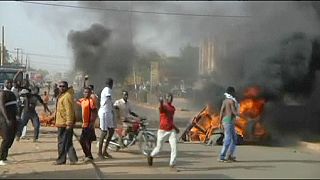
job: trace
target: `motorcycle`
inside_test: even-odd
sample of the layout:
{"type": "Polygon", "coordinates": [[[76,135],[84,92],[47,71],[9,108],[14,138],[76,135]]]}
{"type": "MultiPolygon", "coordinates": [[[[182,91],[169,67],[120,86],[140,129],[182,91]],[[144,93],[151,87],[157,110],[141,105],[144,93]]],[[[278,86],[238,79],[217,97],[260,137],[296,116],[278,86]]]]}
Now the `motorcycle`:
{"type": "Polygon", "coordinates": [[[146,118],[141,118],[133,122],[131,130],[127,133],[127,135],[123,137],[122,134],[123,128],[117,128],[109,144],[108,149],[112,150],[113,151],[118,151],[121,149],[123,149],[133,145],[137,142],[139,142],[139,148],[142,154],[146,155],[151,152],[156,145],[157,139],[156,135],[154,133],[147,129],[147,127],[148,123],[146,118]],[[122,145],[120,145],[119,141],[119,137],[122,137],[122,145]]]}

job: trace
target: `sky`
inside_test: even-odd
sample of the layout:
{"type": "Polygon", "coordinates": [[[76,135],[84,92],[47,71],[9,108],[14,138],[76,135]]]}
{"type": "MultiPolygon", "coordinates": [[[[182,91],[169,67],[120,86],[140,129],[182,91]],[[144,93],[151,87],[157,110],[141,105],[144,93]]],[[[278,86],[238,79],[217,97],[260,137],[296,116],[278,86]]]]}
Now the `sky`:
{"type": "MultiPolygon", "coordinates": [[[[46,69],[50,72],[64,72],[72,69],[73,63],[72,51],[69,46],[67,36],[71,30],[81,31],[89,28],[92,24],[96,23],[109,24],[111,30],[113,25],[106,17],[113,16],[121,16],[126,13],[85,10],[71,8],[48,6],[39,5],[13,1],[0,1],[0,25],[5,27],[5,44],[8,50],[13,53],[13,57],[16,57],[15,48],[21,48],[24,53],[29,53],[28,58],[32,67],[37,68],[46,69]],[[33,55],[30,54],[38,54],[60,57],[48,57],[33,55]]],[[[198,17],[183,17],[160,15],[137,14],[132,18],[136,25],[133,39],[138,47],[149,49],[155,49],[167,55],[177,55],[181,46],[193,42],[197,45],[199,37],[193,38],[193,34],[187,34],[192,30],[197,29],[196,24],[188,31],[183,32],[190,24],[192,27],[193,19],[198,17]],[[189,37],[179,40],[174,39],[179,36],[185,36],[189,37]]],[[[134,2],[133,5],[136,10],[171,12],[182,12],[204,14],[220,13],[227,15],[241,14],[236,7],[232,11],[222,7],[227,5],[232,8],[240,3],[217,2],[211,7],[216,9],[212,12],[205,2],[134,2]]],[[[101,7],[108,8],[129,9],[130,2],[111,2],[102,2],[101,7]]],[[[52,1],[49,3],[98,7],[100,4],[91,4],[85,1],[81,2],[71,1],[52,1]]],[[[213,22],[209,19],[209,24],[213,22]]]]}
{"type": "MultiPolygon", "coordinates": [[[[29,58],[31,67],[45,69],[51,72],[65,72],[71,70],[72,66],[72,54],[69,49],[66,36],[70,28],[81,28],[81,18],[73,19],[74,23],[71,23],[69,27],[62,28],[58,32],[56,27],[51,27],[52,21],[56,21],[60,18],[66,18],[62,16],[54,19],[48,19],[47,23],[43,22],[42,18],[46,13],[59,14],[55,7],[51,7],[28,4],[14,1],[2,1],[0,4],[0,25],[5,27],[5,45],[9,51],[15,51],[14,48],[21,48],[24,53],[39,54],[42,56],[36,55],[28,55],[28,60],[29,58]],[[48,55],[53,57],[46,57],[41,55],[48,55]],[[54,57],[55,56],[61,56],[59,57],[54,57]]],[[[67,8],[61,8],[61,11],[71,11],[67,8]]],[[[12,57],[16,57],[16,53],[14,53],[12,57]]]]}

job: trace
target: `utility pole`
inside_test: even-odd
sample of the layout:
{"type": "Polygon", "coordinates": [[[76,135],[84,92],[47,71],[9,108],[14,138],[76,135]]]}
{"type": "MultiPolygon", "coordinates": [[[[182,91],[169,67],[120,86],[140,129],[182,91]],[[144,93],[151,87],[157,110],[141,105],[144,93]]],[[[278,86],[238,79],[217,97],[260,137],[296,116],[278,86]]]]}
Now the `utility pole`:
{"type": "Polygon", "coordinates": [[[4,60],[4,26],[2,26],[2,36],[1,51],[1,60],[0,65],[3,66],[4,60]]]}
{"type": "Polygon", "coordinates": [[[30,69],[30,60],[28,55],[26,58],[26,71],[29,71],[30,69]]]}
{"type": "Polygon", "coordinates": [[[27,59],[27,53],[25,56],[25,69],[27,69],[27,62],[28,64],[27,59]]]}
{"type": "Polygon", "coordinates": [[[134,83],[135,93],[135,97],[137,101],[138,99],[138,95],[137,90],[138,90],[136,78],[135,62],[134,52],[133,45],[133,40],[132,25],[132,3],[130,0],[129,4],[130,2],[130,12],[129,17],[130,15],[129,19],[130,31],[131,49],[132,61],[134,63],[132,63],[134,83]]]}
{"type": "Polygon", "coordinates": [[[13,49],[17,51],[16,58],[16,64],[20,63],[19,62],[19,50],[21,50],[21,48],[15,48],[13,49]]]}
{"type": "Polygon", "coordinates": [[[23,62],[23,54],[24,54],[22,49],[21,48],[20,60],[21,60],[20,63],[22,66],[23,62]]]}

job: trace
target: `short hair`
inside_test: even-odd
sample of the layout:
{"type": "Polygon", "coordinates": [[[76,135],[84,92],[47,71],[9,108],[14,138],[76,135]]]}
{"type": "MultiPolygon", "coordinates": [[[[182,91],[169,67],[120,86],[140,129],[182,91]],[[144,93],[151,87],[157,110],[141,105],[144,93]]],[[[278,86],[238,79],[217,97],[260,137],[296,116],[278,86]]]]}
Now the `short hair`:
{"type": "Polygon", "coordinates": [[[5,83],[9,82],[7,83],[13,83],[13,80],[11,79],[6,79],[5,82],[5,83]]]}
{"type": "Polygon", "coordinates": [[[40,91],[40,88],[37,86],[35,86],[34,85],[33,90],[37,90],[38,93],[40,91]]]}
{"type": "Polygon", "coordinates": [[[228,88],[227,86],[226,93],[232,94],[230,93],[235,93],[235,88],[231,86],[229,86],[228,88]]]}
{"type": "Polygon", "coordinates": [[[122,93],[124,93],[128,94],[128,91],[124,90],[122,90],[122,93]]]}
{"type": "Polygon", "coordinates": [[[90,84],[90,85],[87,86],[92,90],[94,90],[94,85],[90,84]]]}
{"type": "Polygon", "coordinates": [[[171,96],[169,97],[173,98],[173,94],[169,92],[170,93],[166,93],[166,96],[171,96]]]}
{"type": "Polygon", "coordinates": [[[113,79],[111,78],[107,78],[106,83],[107,85],[111,85],[109,84],[113,83],[113,79]]]}
{"type": "Polygon", "coordinates": [[[93,90],[89,87],[84,87],[84,90],[89,90],[90,93],[91,91],[93,90]]]}
{"type": "Polygon", "coordinates": [[[65,87],[68,87],[68,82],[66,81],[59,81],[59,83],[62,83],[67,86],[65,87]]]}

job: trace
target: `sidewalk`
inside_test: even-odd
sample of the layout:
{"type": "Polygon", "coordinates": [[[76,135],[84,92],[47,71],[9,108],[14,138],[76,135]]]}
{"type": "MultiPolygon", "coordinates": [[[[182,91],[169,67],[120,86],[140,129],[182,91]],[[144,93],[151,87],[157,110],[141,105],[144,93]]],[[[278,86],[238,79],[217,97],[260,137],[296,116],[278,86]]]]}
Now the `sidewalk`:
{"type": "Polygon", "coordinates": [[[23,139],[18,142],[14,141],[13,145],[9,151],[8,162],[7,166],[1,166],[0,170],[0,174],[1,178],[22,178],[26,179],[31,178],[67,178],[96,178],[96,175],[91,164],[81,164],[81,160],[83,156],[82,150],[80,145],[74,137],[74,146],[77,152],[79,159],[80,164],[71,166],[72,165],[65,165],[57,166],[51,165],[57,157],[57,142],[56,127],[41,127],[39,141],[40,142],[32,143],[33,128],[29,127],[27,135],[28,140],[23,139]]]}
{"type": "MultiPolygon", "coordinates": [[[[95,159],[93,164],[82,164],[83,153],[80,145],[76,138],[74,138],[74,144],[79,160],[77,165],[64,165],[56,166],[52,164],[57,157],[57,136],[55,127],[41,127],[39,142],[33,143],[32,138],[33,129],[30,126],[27,136],[31,139],[25,140],[15,141],[9,152],[8,160],[11,162],[8,165],[0,167],[0,177],[5,179],[12,178],[35,179],[60,178],[68,179],[71,178],[82,179],[123,178],[175,178],[231,178],[240,177],[237,167],[256,167],[264,163],[265,166],[272,162],[280,167],[285,163],[295,162],[290,165],[294,165],[301,161],[295,160],[296,156],[302,153],[297,154],[290,149],[277,147],[275,152],[274,147],[250,146],[243,146],[239,147],[239,157],[245,161],[234,164],[223,164],[216,162],[218,152],[220,152],[221,146],[206,146],[201,144],[179,143],[179,159],[178,166],[181,172],[171,172],[168,168],[170,149],[169,145],[165,144],[163,151],[155,161],[153,167],[148,167],[146,159],[138,149],[137,145],[128,148],[117,152],[109,152],[115,158],[102,161],[96,160],[97,154],[96,141],[92,145],[92,152],[95,159]],[[289,159],[280,158],[280,164],[271,159],[280,154],[290,155],[289,159]],[[259,152],[263,153],[268,152],[274,154],[265,154],[264,159],[257,153],[252,154],[252,152],[259,152]],[[251,166],[247,162],[251,162],[251,166]],[[269,151],[264,150],[269,149],[269,151]]],[[[314,158],[307,154],[303,159],[307,160],[314,158]]],[[[75,132],[78,136],[82,130],[77,128],[75,132]]],[[[96,127],[97,137],[101,132],[96,127]]]]}
{"type": "Polygon", "coordinates": [[[310,150],[319,152],[320,154],[320,142],[316,143],[307,142],[303,141],[301,141],[300,140],[299,145],[310,150]]]}

